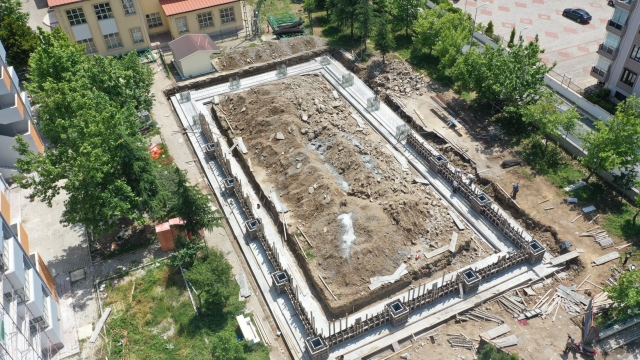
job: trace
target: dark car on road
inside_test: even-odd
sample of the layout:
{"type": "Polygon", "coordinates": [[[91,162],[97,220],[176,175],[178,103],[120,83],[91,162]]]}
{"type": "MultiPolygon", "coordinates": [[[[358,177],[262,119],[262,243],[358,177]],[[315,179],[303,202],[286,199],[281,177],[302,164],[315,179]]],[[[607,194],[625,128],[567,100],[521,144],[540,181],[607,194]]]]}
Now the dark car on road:
{"type": "Polygon", "coordinates": [[[592,20],[592,16],[586,11],[582,9],[576,8],[574,9],[568,8],[564,10],[562,15],[567,18],[572,19],[579,23],[588,23],[592,20]]]}

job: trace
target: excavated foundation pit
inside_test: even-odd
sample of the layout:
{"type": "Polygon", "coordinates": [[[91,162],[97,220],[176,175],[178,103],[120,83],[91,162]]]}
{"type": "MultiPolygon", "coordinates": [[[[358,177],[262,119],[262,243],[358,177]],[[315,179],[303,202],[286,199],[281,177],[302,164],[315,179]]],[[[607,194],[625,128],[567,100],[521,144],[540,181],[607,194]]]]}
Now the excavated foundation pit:
{"type": "MultiPolygon", "coordinates": [[[[473,238],[480,239],[471,229],[459,230],[448,213],[452,209],[426,185],[412,181],[420,175],[411,167],[403,171],[402,166],[388,147],[389,143],[368,125],[361,126],[352,114],[358,113],[341,96],[336,97],[332,88],[319,74],[289,78],[256,86],[248,90],[222,96],[218,105],[210,107],[220,131],[230,145],[240,137],[247,150],[246,154],[234,152],[239,161],[252,165],[248,174],[263,193],[275,192],[288,212],[271,217],[285,217],[290,238],[303,244],[304,256],[298,256],[298,260],[330,312],[339,315],[358,309],[404,289],[414,280],[428,280],[442,271],[450,272],[480,260],[483,256],[477,247],[470,247],[473,238]],[[391,275],[402,264],[406,264],[408,273],[393,283],[370,289],[372,278],[391,275]],[[451,249],[435,255],[430,253],[440,248],[449,246],[455,231],[458,241],[451,249]],[[318,275],[325,279],[327,286],[322,284],[318,275]],[[330,293],[327,288],[331,289],[337,300],[330,293]]],[[[299,252],[299,244],[289,240],[288,245],[293,254],[299,252]]]]}

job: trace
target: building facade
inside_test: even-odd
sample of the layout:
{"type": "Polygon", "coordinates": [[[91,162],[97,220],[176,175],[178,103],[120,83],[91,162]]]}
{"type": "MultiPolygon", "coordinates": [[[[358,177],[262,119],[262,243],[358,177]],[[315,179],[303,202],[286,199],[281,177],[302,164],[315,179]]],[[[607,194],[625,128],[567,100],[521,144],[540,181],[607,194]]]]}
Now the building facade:
{"type": "Polygon", "coordinates": [[[33,122],[29,97],[26,92],[21,90],[19,80],[14,68],[10,66],[6,61],[6,52],[0,41],[0,175],[7,179],[16,174],[17,170],[15,163],[19,156],[13,148],[16,144],[15,137],[20,134],[30,145],[32,151],[43,153],[44,147],[39,134],[33,122]]]}
{"type": "Polygon", "coordinates": [[[59,25],[72,40],[86,46],[86,53],[93,53],[108,56],[149,49],[161,35],[170,35],[171,40],[186,34],[209,34],[213,37],[238,32],[244,28],[243,6],[241,0],[71,0],[48,0],[49,7],[53,9],[59,21],[59,25]]]}
{"type": "Polygon", "coordinates": [[[640,73],[640,8],[637,4],[639,0],[614,0],[614,11],[612,16],[606,24],[606,32],[604,40],[597,49],[598,57],[596,63],[591,70],[591,74],[603,86],[610,89],[613,97],[621,101],[632,95],[640,93],[640,86],[637,78],[640,73]]]}
{"type": "Polygon", "coordinates": [[[2,223],[2,241],[0,241],[0,268],[2,275],[0,286],[3,295],[0,310],[0,359],[49,359],[63,347],[60,326],[58,301],[56,296],[54,279],[38,252],[30,253],[28,235],[17,216],[11,214],[8,187],[4,180],[0,175],[0,219],[2,223]]]}

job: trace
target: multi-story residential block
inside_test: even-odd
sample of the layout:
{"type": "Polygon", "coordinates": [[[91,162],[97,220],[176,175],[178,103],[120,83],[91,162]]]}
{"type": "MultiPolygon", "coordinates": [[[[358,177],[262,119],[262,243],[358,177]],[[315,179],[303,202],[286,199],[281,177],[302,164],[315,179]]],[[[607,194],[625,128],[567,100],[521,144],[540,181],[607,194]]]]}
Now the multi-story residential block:
{"type": "Polygon", "coordinates": [[[53,9],[61,27],[73,41],[86,45],[86,52],[107,56],[142,50],[150,48],[155,38],[161,38],[160,34],[168,34],[168,40],[177,38],[185,34],[209,34],[213,37],[230,33],[238,32],[244,28],[242,2],[237,0],[67,0],[48,0],[48,5],[53,9]]]}
{"type": "Polygon", "coordinates": [[[60,326],[58,301],[56,296],[54,280],[43,260],[37,252],[29,254],[29,238],[19,219],[11,215],[8,186],[0,175],[0,217],[2,229],[2,238],[0,242],[0,271],[2,278],[0,289],[3,296],[0,303],[0,359],[48,359],[63,347],[60,326]]]}
{"type": "Polygon", "coordinates": [[[33,122],[29,97],[26,92],[21,90],[19,80],[14,68],[10,66],[6,61],[6,52],[0,41],[0,175],[7,179],[17,173],[15,165],[17,159],[20,155],[12,149],[16,144],[15,137],[20,134],[30,145],[32,151],[43,153],[44,147],[39,134],[33,122]]]}
{"type": "Polygon", "coordinates": [[[606,25],[606,34],[604,40],[597,49],[598,57],[596,64],[592,66],[591,74],[604,87],[611,89],[611,93],[617,100],[624,100],[630,95],[640,93],[640,86],[637,78],[640,73],[640,36],[639,32],[640,18],[640,8],[637,4],[639,0],[614,0],[613,4],[615,8],[612,16],[606,25]]]}

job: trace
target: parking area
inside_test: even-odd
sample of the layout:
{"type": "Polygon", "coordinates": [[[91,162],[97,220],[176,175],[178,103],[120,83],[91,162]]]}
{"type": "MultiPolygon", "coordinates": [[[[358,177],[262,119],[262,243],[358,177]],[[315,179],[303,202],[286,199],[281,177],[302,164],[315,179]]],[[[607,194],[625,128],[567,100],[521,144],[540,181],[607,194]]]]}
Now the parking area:
{"type": "Polygon", "coordinates": [[[598,45],[604,40],[606,24],[613,12],[613,8],[608,6],[606,0],[581,1],[575,0],[482,0],[478,1],[466,0],[461,0],[453,5],[464,10],[466,4],[466,10],[472,17],[476,17],[476,21],[485,25],[491,20],[494,25],[494,32],[507,40],[514,26],[517,34],[521,33],[525,40],[532,41],[538,35],[541,46],[546,50],[542,57],[543,61],[550,64],[556,62],[556,67],[554,71],[561,75],[571,78],[572,82],[583,88],[587,87],[597,82],[589,75],[592,65],[596,62],[598,45]],[[579,24],[561,15],[565,8],[582,8],[591,14],[593,20],[588,24],[579,24]]]}

